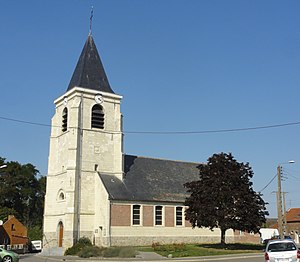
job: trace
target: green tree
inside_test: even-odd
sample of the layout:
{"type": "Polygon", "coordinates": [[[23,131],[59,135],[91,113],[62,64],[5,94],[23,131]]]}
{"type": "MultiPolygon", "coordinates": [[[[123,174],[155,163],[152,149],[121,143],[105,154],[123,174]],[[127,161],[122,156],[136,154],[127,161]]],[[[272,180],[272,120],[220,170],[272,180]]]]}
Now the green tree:
{"type": "Polygon", "coordinates": [[[5,161],[5,158],[0,157],[0,166],[4,165],[5,161]]]}
{"type": "Polygon", "coordinates": [[[266,222],[265,215],[268,214],[265,207],[265,203],[261,197],[261,194],[255,192],[252,187],[250,180],[253,176],[253,172],[248,163],[238,163],[231,154],[222,153],[215,154],[209,158],[207,163],[198,165],[199,173],[199,180],[186,183],[185,186],[190,196],[186,198],[185,205],[188,206],[186,213],[186,219],[189,220],[193,227],[207,227],[211,229],[220,228],[221,232],[221,244],[225,244],[225,234],[227,229],[232,229],[257,233],[261,225],[266,222]]]}
{"type": "Polygon", "coordinates": [[[0,158],[0,164],[5,164],[8,166],[1,170],[0,179],[1,188],[0,186],[0,215],[3,220],[6,220],[8,215],[11,214],[15,215],[22,223],[30,229],[30,228],[35,226],[42,227],[42,223],[45,189],[45,177],[39,177],[39,171],[31,164],[27,164],[23,165],[17,162],[5,162],[5,158],[0,158]]]}
{"type": "Polygon", "coordinates": [[[9,215],[12,215],[17,216],[17,212],[14,209],[6,207],[0,207],[0,220],[4,221],[5,222],[8,218],[9,215]]]}
{"type": "Polygon", "coordinates": [[[43,237],[42,227],[38,226],[34,226],[30,228],[29,228],[28,232],[28,236],[31,241],[34,240],[41,240],[43,237]]]}

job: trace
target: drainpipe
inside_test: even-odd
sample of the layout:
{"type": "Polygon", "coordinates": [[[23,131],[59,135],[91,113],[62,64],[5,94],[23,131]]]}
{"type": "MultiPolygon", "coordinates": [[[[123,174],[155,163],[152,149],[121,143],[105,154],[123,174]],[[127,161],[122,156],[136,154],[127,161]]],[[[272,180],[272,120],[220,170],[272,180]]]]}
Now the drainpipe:
{"type": "Polygon", "coordinates": [[[108,242],[110,248],[111,246],[111,202],[109,199],[109,227],[108,232],[109,236],[108,240],[109,238],[109,244],[108,242]]]}

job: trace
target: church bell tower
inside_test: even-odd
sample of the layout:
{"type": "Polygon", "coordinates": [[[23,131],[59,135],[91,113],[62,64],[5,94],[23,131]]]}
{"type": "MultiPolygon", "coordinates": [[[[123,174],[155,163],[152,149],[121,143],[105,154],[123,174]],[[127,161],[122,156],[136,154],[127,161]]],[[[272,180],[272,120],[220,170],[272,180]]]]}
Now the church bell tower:
{"type": "Polygon", "coordinates": [[[121,96],[114,93],[109,83],[91,33],[90,32],[86,41],[66,92],[54,101],[55,105],[55,113],[52,119],[46,193],[45,199],[44,222],[44,247],[61,247],[66,248],[72,246],[80,237],[85,236],[92,238],[96,221],[99,216],[96,210],[100,210],[95,206],[100,202],[94,200],[98,197],[96,185],[99,181],[99,174],[108,174],[123,179],[123,148],[122,119],[120,110],[121,96]]]}

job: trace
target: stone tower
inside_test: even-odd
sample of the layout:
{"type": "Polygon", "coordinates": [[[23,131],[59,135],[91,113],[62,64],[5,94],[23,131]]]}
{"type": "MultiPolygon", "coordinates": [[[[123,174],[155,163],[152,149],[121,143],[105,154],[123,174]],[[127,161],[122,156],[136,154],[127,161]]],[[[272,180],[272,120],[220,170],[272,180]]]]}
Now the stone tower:
{"type": "Polygon", "coordinates": [[[100,225],[105,225],[105,218],[101,213],[107,205],[107,199],[102,199],[99,191],[100,173],[115,176],[122,180],[123,175],[122,120],[120,109],[121,96],[114,93],[110,86],[91,33],[89,34],[66,92],[54,101],[55,105],[55,113],[52,119],[46,193],[45,199],[44,222],[44,248],[61,247],[66,248],[71,246],[81,237],[85,236],[95,240],[95,234],[100,225]]]}

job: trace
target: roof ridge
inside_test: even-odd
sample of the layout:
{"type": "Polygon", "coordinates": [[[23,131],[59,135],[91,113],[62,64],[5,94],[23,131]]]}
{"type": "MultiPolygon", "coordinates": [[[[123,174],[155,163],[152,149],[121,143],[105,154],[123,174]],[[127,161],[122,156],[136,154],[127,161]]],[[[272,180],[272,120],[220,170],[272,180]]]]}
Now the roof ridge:
{"type": "Polygon", "coordinates": [[[124,154],[127,156],[130,156],[139,158],[150,159],[164,161],[176,162],[183,163],[198,164],[205,164],[201,162],[193,162],[189,161],[177,160],[169,159],[154,157],[144,156],[140,156],[128,154],[124,154]]]}

